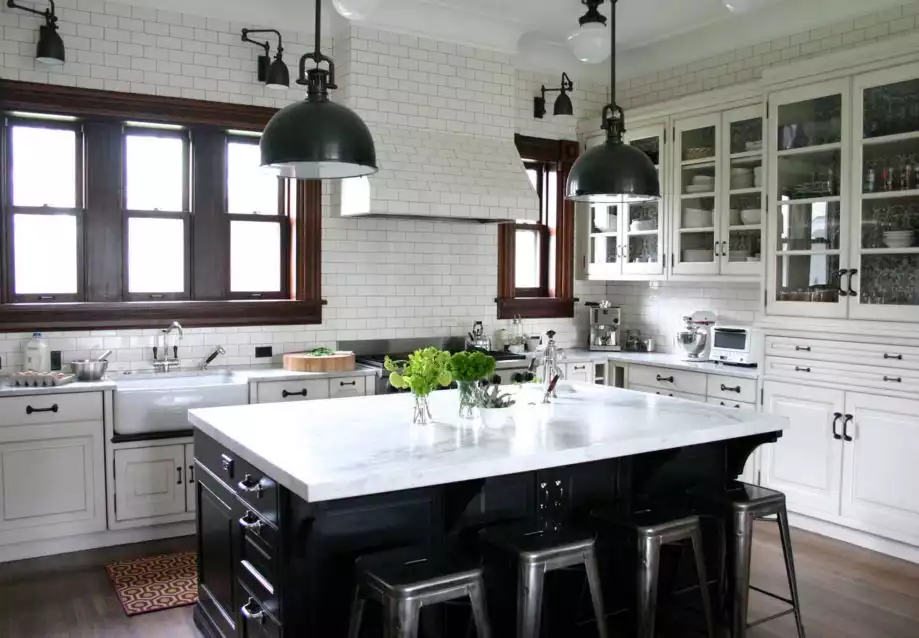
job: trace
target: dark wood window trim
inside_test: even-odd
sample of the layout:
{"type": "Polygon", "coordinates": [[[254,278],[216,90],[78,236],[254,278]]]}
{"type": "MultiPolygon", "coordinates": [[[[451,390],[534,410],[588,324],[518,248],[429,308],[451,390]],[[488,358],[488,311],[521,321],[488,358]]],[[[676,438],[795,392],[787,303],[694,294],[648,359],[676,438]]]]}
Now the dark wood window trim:
{"type": "MultiPolygon", "coordinates": [[[[5,266],[0,297],[0,331],[162,327],[162,323],[177,319],[187,326],[228,326],[262,324],[316,324],[321,322],[321,181],[297,181],[291,188],[296,189],[296,209],[282,221],[282,244],[291,246],[283,280],[283,299],[229,294],[229,217],[226,210],[226,189],[203,188],[204,183],[225,183],[226,162],[197,162],[199,177],[204,166],[215,173],[207,180],[191,178],[190,211],[187,238],[187,250],[195,267],[188,275],[187,291],[192,300],[140,300],[126,295],[127,285],[123,260],[126,243],[123,193],[103,172],[122,166],[124,121],[153,121],[194,127],[191,153],[202,158],[225,157],[225,153],[214,154],[219,145],[226,146],[227,130],[260,131],[276,110],[269,108],[0,80],[0,114],[18,111],[78,116],[84,131],[92,132],[93,145],[87,144],[83,151],[86,201],[79,212],[80,292],[73,301],[49,303],[13,298],[5,266]],[[210,263],[203,264],[204,253],[210,263]]],[[[9,207],[4,204],[3,242],[9,241],[9,207]]],[[[0,202],[8,202],[6,175],[0,182],[0,202]]],[[[290,195],[281,191],[278,200],[286,200],[290,195]]]]}
{"type": "MultiPolygon", "coordinates": [[[[547,234],[543,245],[547,247],[553,244],[555,272],[547,272],[547,289],[543,295],[543,288],[531,290],[518,290],[515,285],[515,234],[517,227],[515,223],[500,224],[498,234],[498,284],[497,319],[510,319],[516,316],[524,318],[569,318],[574,316],[574,204],[564,198],[564,186],[571,168],[578,155],[578,142],[559,140],[552,140],[516,135],[515,141],[519,153],[524,160],[551,164],[557,172],[558,184],[556,206],[557,215],[554,231],[554,242],[550,242],[547,234]]],[[[542,259],[543,264],[548,264],[550,260],[542,259]]]]}

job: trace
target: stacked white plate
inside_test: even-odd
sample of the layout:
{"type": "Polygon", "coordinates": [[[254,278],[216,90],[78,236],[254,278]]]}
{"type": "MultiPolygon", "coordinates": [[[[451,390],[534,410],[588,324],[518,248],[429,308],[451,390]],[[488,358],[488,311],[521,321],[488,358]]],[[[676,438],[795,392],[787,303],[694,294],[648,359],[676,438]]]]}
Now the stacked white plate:
{"type": "Polygon", "coordinates": [[[762,187],[762,166],[757,166],[753,168],[754,174],[754,187],[762,187]]]}
{"type": "Polygon", "coordinates": [[[714,253],[712,249],[685,249],[683,252],[683,262],[712,262],[714,257],[714,253]]]}
{"type": "Polygon", "coordinates": [[[731,189],[740,189],[753,187],[754,183],[754,172],[752,168],[742,167],[731,168],[731,189]]]}
{"type": "Polygon", "coordinates": [[[729,209],[729,225],[734,226],[740,225],[742,223],[741,218],[741,211],[738,209],[729,209]]]}
{"type": "Polygon", "coordinates": [[[903,231],[887,231],[883,233],[883,240],[885,245],[890,248],[906,248],[912,246],[914,238],[914,231],[908,230],[903,231]]]}
{"type": "Polygon", "coordinates": [[[691,208],[686,208],[683,215],[683,228],[704,228],[713,226],[713,214],[711,210],[691,208]]]}

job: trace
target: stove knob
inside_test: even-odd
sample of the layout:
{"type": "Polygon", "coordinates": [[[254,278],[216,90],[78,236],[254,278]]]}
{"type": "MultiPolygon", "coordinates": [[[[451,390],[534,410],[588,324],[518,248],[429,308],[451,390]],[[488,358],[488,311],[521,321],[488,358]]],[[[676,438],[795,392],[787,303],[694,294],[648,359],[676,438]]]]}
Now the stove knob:
{"type": "Polygon", "coordinates": [[[523,373],[516,373],[512,375],[512,382],[515,383],[521,383],[525,380],[523,379],[524,375],[523,373]]]}

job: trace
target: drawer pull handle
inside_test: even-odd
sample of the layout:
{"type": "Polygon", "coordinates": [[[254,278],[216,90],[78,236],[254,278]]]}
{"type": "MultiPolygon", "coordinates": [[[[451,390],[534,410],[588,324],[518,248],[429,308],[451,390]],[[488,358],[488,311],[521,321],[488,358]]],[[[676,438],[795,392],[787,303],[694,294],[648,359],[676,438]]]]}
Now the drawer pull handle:
{"type": "Polygon", "coordinates": [[[720,388],[722,392],[729,392],[727,391],[733,392],[740,393],[742,389],[740,385],[739,385],[735,387],[726,386],[725,384],[721,384],[720,388]]]}
{"type": "Polygon", "coordinates": [[[182,482],[182,469],[181,465],[176,467],[177,475],[177,480],[176,484],[181,486],[182,482]]]}
{"type": "Polygon", "coordinates": [[[837,427],[839,420],[843,417],[843,413],[835,412],[834,417],[832,424],[832,428],[833,438],[836,440],[842,440],[843,437],[837,432],[837,427]]]}
{"type": "Polygon", "coordinates": [[[883,356],[885,360],[891,359],[895,360],[899,360],[902,361],[903,359],[903,355],[901,354],[892,355],[887,353],[886,352],[883,356]]]}
{"type": "Polygon", "coordinates": [[[851,442],[855,439],[849,435],[848,431],[848,427],[851,422],[854,418],[853,415],[845,414],[843,422],[843,439],[847,442],[851,442]]]}
{"type": "Polygon", "coordinates": [[[809,346],[795,346],[795,351],[811,352],[811,347],[809,346]]]}
{"type": "Polygon", "coordinates": [[[26,414],[30,415],[34,413],[47,412],[57,413],[59,410],[58,404],[53,404],[52,406],[45,408],[33,408],[30,404],[26,408],[26,414]]]}
{"type": "Polygon", "coordinates": [[[903,381],[901,377],[889,377],[885,375],[882,379],[886,382],[895,382],[899,383],[903,381]]]}
{"type": "Polygon", "coordinates": [[[265,614],[264,610],[263,610],[255,599],[250,597],[247,602],[241,608],[241,612],[244,617],[249,620],[257,620],[260,624],[264,622],[265,614]]]}
{"type": "Polygon", "coordinates": [[[243,480],[238,483],[238,488],[245,493],[255,493],[258,498],[261,497],[263,488],[261,482],[253,479],[251,475],[246,474],[243,480]]]}
{"type": "Polygon", "coordinates": [[[290,392],[286,390],[282,390],[282,398],[287,398],[291,396],[300,396],[305,397],[309,394],[306,388],[304,388],[298,392],[290,392]]]}
{"type": "Polygon", "coordinates": [[[798,372],[803,372],[810,373],[812,368],[808,367],[803,367],[795,366],[795,371],[798,372]]]}
{"type": "Polygon", "coordinates": [[[242,528],[251,531],[260,537],[261,530],[263,523],[253,512],[247,511],[245,515],[239,519],[239,523],[242,528]]]}
{"type": "Polygon", "coordinates": [[[355,386],[356,388],[356,381],[355,380],[348,382],[340,381],[340,386],[355,386]]]}
{"type": "Polygon", "coordinates": [[[189,465],[187,469],[188,469],[188,474],[187,472],[188,480],[189,484],[193,484],[195,481],[195,469],[194,465],[189,465]]]}
{"type": "Polygon", "coordinates": [[[673,376],[667,377],[663,377],[659,375],[656,375],[656,381],[659,382],[667,382],[672,383],[674,382],[674,378],[673,376]]]}

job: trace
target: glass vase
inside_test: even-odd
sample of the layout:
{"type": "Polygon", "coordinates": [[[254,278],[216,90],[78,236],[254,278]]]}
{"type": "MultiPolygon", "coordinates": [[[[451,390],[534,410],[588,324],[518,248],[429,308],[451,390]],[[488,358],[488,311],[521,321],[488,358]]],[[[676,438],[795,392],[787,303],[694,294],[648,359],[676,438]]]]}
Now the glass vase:
{"type": "Polygon", "coordinates": [[[420,425],[427,425],[432,422],[432,418],[430,410],[429,399],[427,395],[414,395],[414,403],[413,424],[420,425]]]}
{"type": "Polygon", "coordinates": [[[477,403],[476,398],[476,383],[473,381],[458,381],[457,384],[459,392],[459,417],[462,419],[470,419],[474,418],[474,409],[477,403]]]}

